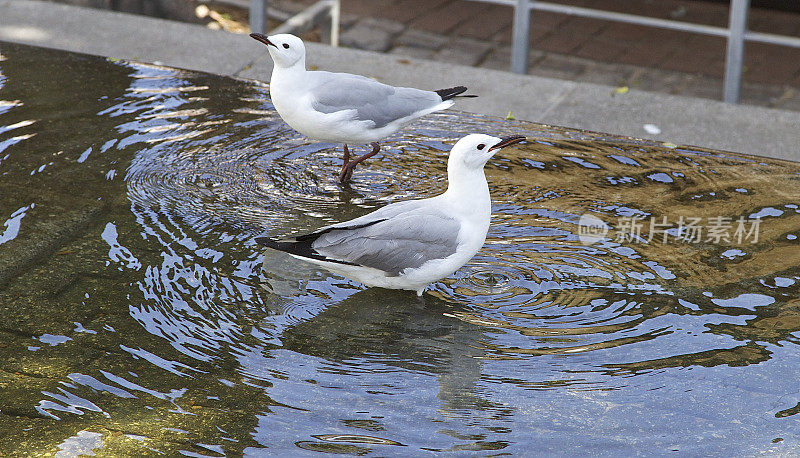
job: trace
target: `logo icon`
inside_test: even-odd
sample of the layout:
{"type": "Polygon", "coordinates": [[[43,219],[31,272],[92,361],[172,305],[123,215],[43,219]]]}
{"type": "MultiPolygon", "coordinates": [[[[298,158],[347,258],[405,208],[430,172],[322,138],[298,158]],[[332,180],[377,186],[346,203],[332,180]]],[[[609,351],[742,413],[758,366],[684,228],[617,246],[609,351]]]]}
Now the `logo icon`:
{"type": "Polygon", "coordinates": [[[605,238],[609,230],[609,226],[603,221],[594,215],[588,214],[582,214],[578,223],[578,238],[583,245],[591,245],[605,238]]]}

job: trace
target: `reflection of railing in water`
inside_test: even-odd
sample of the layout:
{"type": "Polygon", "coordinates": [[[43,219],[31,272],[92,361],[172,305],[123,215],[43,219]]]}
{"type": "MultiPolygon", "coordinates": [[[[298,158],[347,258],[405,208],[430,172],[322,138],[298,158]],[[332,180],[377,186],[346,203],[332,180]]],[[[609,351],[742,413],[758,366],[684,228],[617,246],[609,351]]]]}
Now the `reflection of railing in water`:
{"type": "Polygon", "coordinates": [[[513,39],[511,59],[511,72],[527,74],[530,39],[530,11],[535,10],[613,21],[670,29],[680,31],[727,37],[727,48],[723,90],[723,101],[736,104],[739,99],[743,67],[744,40],[800,48],[800,38],[782,35],[748,31],[746,27],[750,0],[731,0],[729,23],[728,28],[718,27],[614,12],[532,0],[471,0],[510,6],[514,8],[513,30],[512,35],[513,39]]]}
{"type": "MultiPolygon", "coordinates": [[[[309,7],[297,14],[287,19],[279,26],[270,32],[271,34],[288,33],[298,33],[318,23],[323,27],[322,37],[330,36],[329,43],[333,46],[338,46],[340,11],[340,0],[320,0],[309,7]],[[329,19],[330,23],[325,22],[329,19]]],[[[251,32],[267,33],[267,10],[268,0],[249,0],[249,23],[251,32]]]]}

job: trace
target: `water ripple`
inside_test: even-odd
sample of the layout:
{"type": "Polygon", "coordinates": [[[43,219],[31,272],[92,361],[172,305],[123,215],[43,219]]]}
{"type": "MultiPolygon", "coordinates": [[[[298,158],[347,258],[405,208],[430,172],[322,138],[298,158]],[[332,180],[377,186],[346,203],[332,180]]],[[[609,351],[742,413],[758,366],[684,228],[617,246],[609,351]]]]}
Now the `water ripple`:
{"type": "MultiPolygon", "coordinates": [[[[798,412],[794,363],[800,338],[800,201],[798,164],[496,119],[450,111],[429,116],[387,140],[380,154],[359,169],[348,187],[336,183],[342,146],[310,141],[286,126],[273,111],[266,86],[155,66],[103,61],[100,72],[86,55],[61,69],[71,77],[39,80],[50,88],[51,105],[19,90],[29,65],[7,66],[41,50],[3,61],[0,142],[3,183],[0,243],[20,275],[0,290],[4,309],[3,382],[11,388],[2,412],[14,418],[5,437],[22,437],[28,427],[46,426],[41,450],[65,449],[88,428],[100,429],[110,451],[123,439],[135,454],[295,455],[298,449],[327,453],[380,454],[508,449],[509,454],[556,453],[577,445],[616,452],[634,443],[659,453],[674,449],[754,454],[741,447],[790,435],[798,412]],[[492,226],[482,251],[456,274],[432,285],[421,301],[408,292],[371,289],[275,251],[261,249],[252,239],[261,232],[278,237],[353,218],[393,201],[432,196],[445,190],[447,150],[459,137],[472,132],[527,134],[529,143],[502,151],[485,167],[494,203],[492,226]],[[691,238],[678,221],[730,223],[759,216],[758,240],[691,238]],[[85,113],[51,116],[87,90],[85,113]],[[95,73],[115,80],[99,89],[84,82],[95,73]],[[18,251],[17,246],[38,237],[55,240],[18,251]],[[587,238],[587,218],[599,223],[587,238]]],[[[86,435],[94,446],[100,432],[86,435]]]]}

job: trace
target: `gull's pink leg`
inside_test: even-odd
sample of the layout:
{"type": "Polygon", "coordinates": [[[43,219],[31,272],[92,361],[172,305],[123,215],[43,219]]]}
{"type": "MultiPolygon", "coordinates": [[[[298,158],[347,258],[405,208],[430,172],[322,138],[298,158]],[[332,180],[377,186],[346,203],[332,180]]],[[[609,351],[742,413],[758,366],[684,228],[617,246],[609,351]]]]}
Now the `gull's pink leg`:
{"type": "Polygon", "coordinates": [[[344,183],[345,181],[349,180],[349,178],[352,173],[352,171],[349,172],[349,176],[347,173],[348,171],[347,167],[350,162],[350,153],[347,145],[345,143],[343,146],[344,150],[343,159],[343,163],[342,168],[339,175],[339,179],[340,183],[344,183]]]}
{"type": "Polygon", "coordinates": [[[340,183],[343,183],[347,181],[351,178],[354,168],[360,163],[376,154],[380,151],[380,146],[376,141],[370,144],[373,148],[372,151],[356,158],[349,162],[349,152],[345,144],[345,162],[343,165],[339,178],[340,183]]]}

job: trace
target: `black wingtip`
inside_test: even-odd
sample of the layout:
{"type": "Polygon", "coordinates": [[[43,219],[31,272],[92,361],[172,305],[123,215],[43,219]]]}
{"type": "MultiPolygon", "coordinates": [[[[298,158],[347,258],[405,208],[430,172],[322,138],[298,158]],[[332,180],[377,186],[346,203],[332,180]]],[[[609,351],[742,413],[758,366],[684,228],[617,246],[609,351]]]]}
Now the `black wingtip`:
{"type": "Polygon", "coordinates": [[[279,241],[266,237],[261,236],[254,238],[256,242],[269,248],[306,258],[346,265],[358,265],[353,263],[329,258],[318,253],[312,248],[312,244],[323,232],[318,232],[295,238],[296,241],[279,241]]]}
{"type": "Polygon", "coordinates": [[[459,95],[468,90],[465,86],[457,86],[455,87],[437,90],[435,91],[442,99],[444,101],[452,99],[456,97],[477,97],[477,95],[459,95]]]}
{"type": "Polygon", "coordinates": [[[258,243],[267,247],[277,249],[279,242],[275,240],[271,239],[267,237],[256,237],[255,240],[258,243]]]}
{"type": "Polygon", "coordinates": [[[279,241],[263,236],[255,237],[256,242],[268,248],[313,259],[324,259],[312,249],[311,244],[314,240],[306,241],[279,241]]]}

